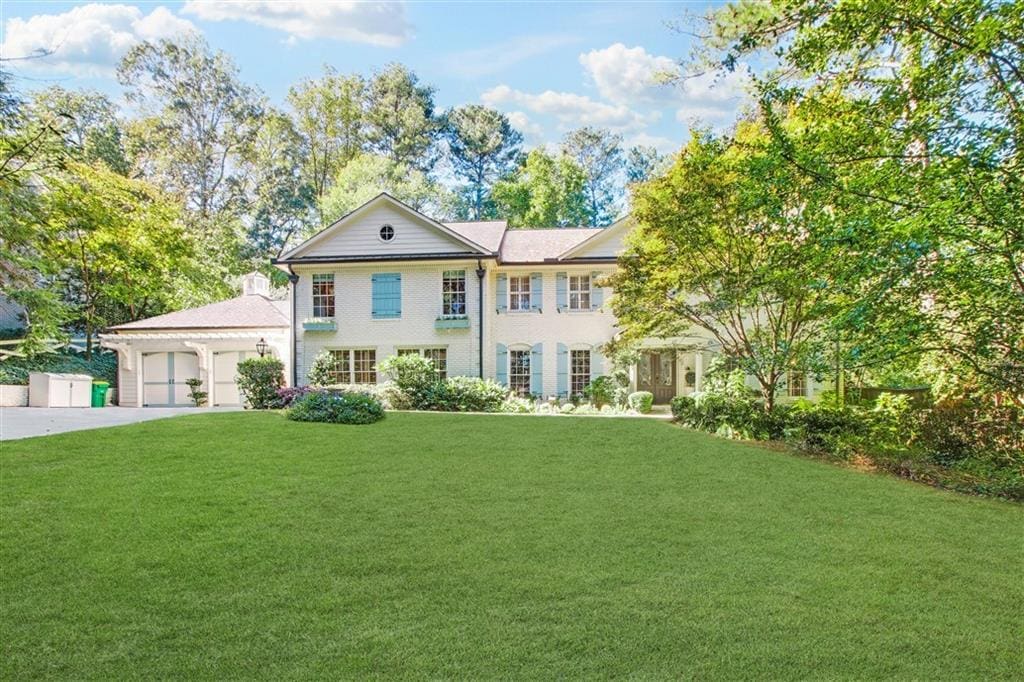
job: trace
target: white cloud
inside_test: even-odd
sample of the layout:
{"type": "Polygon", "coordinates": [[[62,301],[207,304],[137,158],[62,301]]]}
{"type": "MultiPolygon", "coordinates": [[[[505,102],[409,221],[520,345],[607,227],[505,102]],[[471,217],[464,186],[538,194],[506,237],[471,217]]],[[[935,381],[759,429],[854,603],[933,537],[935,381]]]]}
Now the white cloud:
{"type": "Polygon", "coordinates": [[[406,17],[404,4],[396,1],[361,2],[355,0],[323,2],[312,0],[188,0],[182,11],[208,21],[245,21],[288,33],[290,38],[308,40],[316,38],[326,38],[387,47],[398,47],[411,37],[412,29],[406,17]]]}
{"type": "Polygon", "coordinates": [[[482,48],[460,51],[447,55],[444,59],[444,64],[448,71],[461,77],[472,78],[501,72],[518,63],[547,53],[557,48],[579,42],[579,37],[568,34],[541,34],[521,36],[482,48]]]}
{"type": "Polygon", "coordinates": [[[537,144],[542,140],[543,134],[543,128],[538,124],[534,122],[522,111],[512,111],[507,114],[510,124],[523,135],[528,144],[537,144]]]}
{"type": "Polygon", "coordinates": [[[0,46],[0,54],[7,60],[39,54],[47,55],[36,59],[24,59],[15,63],[29,69],[61,71],[84,76],[111,76],[121,58],[131,47],[142,41],[169,38],[197,30],[192,23],[176,16],[163,6],[158,6],[146,15],[137,6],[94,4],[81,5],[61,14],[41,14],[25,19],[15,17],[8,19],[4,27],[5,40],[0,46]]]}
{"type": "Polygon", "coordinates": [[[679,65],[668,57],[651,55],[642,47],[627,48],[623,43],[615,43],[609,47],[580,54],[579,60],[591,82],[595,85],[602,97],[619,104],[634,104],[639,101],[665,101],[677,95],[671,86],[663,85],[660,79],[664,74],[679,75],[679,65]]]}
{"type": "Polygon", "coordinates": [[[642,132],[626,137],[623,142],[623,149],[629,149],[635,146],[653,147],[660,153],[664,155],[673,153],[680,149],[683,145],[683,139],[678,139],[674,140],[667,137],[652,135],[646,132],[642,132]]]}
{"type": "Polygon", "coordinates": [[[623,105],[614,105],[596,101],[586,96],[571,93],[548,90],[538,94],[529,93],[513,89],[506,85],[500,85],[482,93],[481,99],[487,105],[498,108],[507,105],[521,107],[533,113],[553,116],[562,126],[572,128],[588,125],[608,128],[617,131],[636,130],[659,119],[661,113],[655,112],[649,115],[643,115],[623,105]]]}
{"type": "Polygon", "coordinates": [[[731,72],[710,72],[684,79],[681,86],[681,95],[682,105],[676,110],[676,119],[686,124],[697,121],[716,127],[728,125],[735,121],[737,112],[748,100],[746,92],[751,76],[749,67],[743,65],[731,72]]]}

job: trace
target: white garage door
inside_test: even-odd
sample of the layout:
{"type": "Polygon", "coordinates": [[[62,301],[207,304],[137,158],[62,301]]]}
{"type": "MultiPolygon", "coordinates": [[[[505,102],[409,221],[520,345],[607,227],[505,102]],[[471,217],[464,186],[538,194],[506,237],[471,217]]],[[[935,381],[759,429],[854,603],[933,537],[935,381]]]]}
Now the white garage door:
{"type": "Polygon", "coordinates": [[[256,355],[253,351],[223,351],[214,353],[213,363],[214,379],[213,405],[238,405],[242,402],[236,383],[238,362],[256,355]]]}
{"type": "Polygon", "coordinates": [[[190,390],[186,383],[187,379],[198,377],[198,357],[194,352],[161,352],[157,353],[143,353],[143,406],[192,406],[193,402],[189,396],[190,390]]]}

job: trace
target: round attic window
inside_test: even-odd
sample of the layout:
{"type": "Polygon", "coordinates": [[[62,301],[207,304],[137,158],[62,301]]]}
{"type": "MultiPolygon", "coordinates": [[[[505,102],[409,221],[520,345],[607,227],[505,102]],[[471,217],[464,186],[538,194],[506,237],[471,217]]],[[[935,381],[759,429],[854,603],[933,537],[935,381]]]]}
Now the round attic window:
{"type": "Polygon", "coordinates": [[[379,233],[379,238],[384,242],[389,242],[393,240],[395,236],[395,230],[390,224],[385,224],[380,228],[379,233]]]}

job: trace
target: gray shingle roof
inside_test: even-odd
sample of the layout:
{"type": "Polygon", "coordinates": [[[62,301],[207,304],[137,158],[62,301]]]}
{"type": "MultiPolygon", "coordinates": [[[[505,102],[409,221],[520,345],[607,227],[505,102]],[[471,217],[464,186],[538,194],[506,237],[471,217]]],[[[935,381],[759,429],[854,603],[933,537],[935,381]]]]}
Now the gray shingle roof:
{"type": "Polygon", "coordinates": [[[110,331],[152,330],[157,329],[229,328],[261,328],[288,327],[287,301],[276,301],[257,294],[238,297],[215,303],[135,321],[111,327],[110,331]]]}
{"type": "Polygon", "coordinates": [[[501,261],[507,263],[533,263],[556,258],[564,252],[600,232],[602,228],[536,228],[534,229],[512,229],[506,231],[500,254],[501,261]]]}
{"type": "Polygon", "coordinates": [[[494,252],[498,251],[502,238],[507,226],[507,221],[496,221],[456,222],[444,223],[445,226],[460,235],[494,252]]]}

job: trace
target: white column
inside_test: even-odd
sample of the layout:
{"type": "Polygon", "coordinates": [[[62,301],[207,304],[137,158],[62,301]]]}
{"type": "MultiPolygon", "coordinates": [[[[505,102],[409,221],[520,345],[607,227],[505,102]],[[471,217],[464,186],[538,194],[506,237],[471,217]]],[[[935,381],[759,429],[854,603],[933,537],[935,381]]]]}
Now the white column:
{"type": "Polygon", "coordinates": [[[703,373],[703,361],[704,353],[701,349],[694,352],[694,361],[695,383],[694,388],[695,392],[700,392],[702,389],[703,373]]]}

